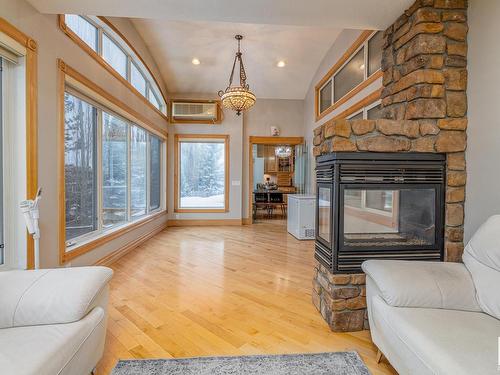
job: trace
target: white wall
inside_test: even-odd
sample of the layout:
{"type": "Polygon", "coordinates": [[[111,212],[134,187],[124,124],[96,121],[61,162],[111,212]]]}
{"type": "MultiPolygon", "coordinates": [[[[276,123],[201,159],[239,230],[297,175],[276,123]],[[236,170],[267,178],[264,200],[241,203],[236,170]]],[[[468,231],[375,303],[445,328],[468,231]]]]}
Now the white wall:
{"type": "Polygon", "coordinates": [[[468,65],[468,142],[466,155],[467,163],[467,187],[465,211],[465,241],[468,241],[479,225],[491,215],[500,213],[500,116],[497,111],[500,99],[500,50],[498,46],[498,37],[500,33],[500,1],[494,0],[470,0],[469,4],[468,65]]]}
{"type": "MultiPolygon", "coordinates": [[[[160,127],[166,127],[166,121],[160,116],[94,60],[59,29],[56,15],[41,15],[24,0],[0,0],[1,16],[38,42],[38,121],[39,151],[38,155],[39,171],[39,184],[43,189],[43,198],[40,206],[41,218],[40,222],[41,232],[40,263],[42,268],[59,266],[58,243],[58,194],[57,171],[57,137],[57,58],[61,58],[69,65],[122,101],[160,127]]],[[[125,235],[73,260],[70,265],[88,265],[164,223],[166,219],[165,215],[125,235]]],[[[148,62],[152,61],[146,47],[140,44],[141,39],[130,23],[122,22],[119,29],[128,39],[135,40],[136,46],[148,62]]]]}
{"type": "Polygon", "coordinates": [[[309,148],[309,157],[310,163],[308,183],[308,192],[312,192],[314,188],[314,176],[315,160],[312,154],[312,148],[313,130],[324,123],[348,108],[382,86],[382,79],[380,78],[361,91],[322,119],[316,122],[315,115],[315,86],[324,76],[328,71],[342,56],[345,52],[361,34],[363,30],[354,30],[346,29],[341,32],[325,56],[317,70],[311,82],[309,89],[305,98],[304,109],[304,125],[306,141],[309,148]]]}

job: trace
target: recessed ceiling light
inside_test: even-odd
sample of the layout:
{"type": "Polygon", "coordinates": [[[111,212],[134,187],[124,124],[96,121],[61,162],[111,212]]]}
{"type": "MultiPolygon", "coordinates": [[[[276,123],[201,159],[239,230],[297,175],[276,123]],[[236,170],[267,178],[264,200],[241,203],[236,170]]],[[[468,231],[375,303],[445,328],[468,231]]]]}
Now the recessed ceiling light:
{"type": "Polygon", "coordinates": [[[285,67],[286,64],[285,61],[281,60],[277,63],[277,67],[281,67],[279,68],[285,67]]]}
{"type": "Polygon", "coordinates": [[[200,60],[197,58],[193,58],[192,60],[192,64],[195,65],[200,65],[200,60]]]}
{"type": "Polygon", "coordinates": [[[361,64],[359,67],[360,70],[361,68],[361,70],[365,68],[365,64],[361,64]]]}

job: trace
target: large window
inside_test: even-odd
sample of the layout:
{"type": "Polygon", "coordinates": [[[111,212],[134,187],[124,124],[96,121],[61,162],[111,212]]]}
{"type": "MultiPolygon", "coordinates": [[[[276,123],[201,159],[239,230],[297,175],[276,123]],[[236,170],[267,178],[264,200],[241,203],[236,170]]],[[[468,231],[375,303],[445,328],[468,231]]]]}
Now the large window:
{"type": "Polygon", "coordinates": [[[95,231],[98,225],[97,218],[97,114],[96,108],[74,96],[65,94],[65,135],[64,139],[65,145],[65,186],[66,238],[71,239],[95,231]]]}
{"type": "Polygon", "coordinates": [[[175,182],[177,187],[176,208],[179,212],[199,211],[224,212],[228,210],[228,155],[229,141],[228,136],[176,135],[176,165],[178,178],[175,182]]]}
{"type": "Polygon", "coordinates": [[[117,72],[121,77],[128,81],[135,90],[148,100],[149,103],[164,114],[166,114],[167,106],[160,89],[153,76],[132,47],[119,33],[100,17],[74,15],[68,14],[61,17],[62,21],[65,26],[63,30],[73,39],[82,41],[96,53],[98,57],[92,53],[93,57],[104,60],[112,70],[117,72]]]}
{"type": "Polygon", "coordinates": [[[368,83],[370,77],[375,78],[374,74],[380,71],[383,46],[383,32],[379,31],[366,36],[366,39],[358,44],[358,48],[333,72],[329,72],[327,76],[322,79],[322,85],[316,89],[317,111],[317,115],[322,116],[331,111],[336,103],[339,105],[356,92],[356,88],[361,87],[364,82],[368,83]]]}
{"type": "Polygon", "coordinates": [[[128,135],[129,127],[127,123],[119,118],[104,112],[102,114],[103,123],[102,126],[102,199],[103,227],[109,227],[127,221],[128,183],[128,135]]]}
{"type": "MultiPolygon", "coordinates": [[[[131,191],[131,215],[134,217],[145,215],[147,211],[147,159],[148,161],[147,146],[148,137],[146,131],[136,126],[132,126],[131,131],[131,171],[130,175],[131,181],[130,185],[131,191]]],[[[159,154],[155,158],[158,165],[161,158],[159,154]]],[[[153,181],[153,176],[151,176],[151,184],[153,181]]]]}
{"type": "Polygon", "coordinates": [[[150,139],[150,173],[151,177],[150,190],[150,209],[152,210],[156,209],[160,207],[160,200],[161,196],[160,192],[161,186],[161,163],[160,165],[161,142],[159,138],[152,136],[148,139],[150,139]]]}
{"type": "Polygon", "coordinates": [[[110,230],[121,226],[161,209],[162,171],[164,141],[144,129],[72,90],[65,93],[64,146],[66,248],[70,248],[81,243],[86,242],[105,234],[110,230]]]}

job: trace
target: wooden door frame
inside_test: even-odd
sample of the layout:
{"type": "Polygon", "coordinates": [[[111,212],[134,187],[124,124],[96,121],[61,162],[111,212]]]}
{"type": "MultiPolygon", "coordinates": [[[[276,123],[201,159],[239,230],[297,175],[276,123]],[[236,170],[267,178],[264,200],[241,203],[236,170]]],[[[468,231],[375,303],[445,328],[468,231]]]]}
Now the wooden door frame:
{"type": "Polygon", "coordinates": [[[253,175],[254,166],[253,159],[253,145],[287,145],[294,146],[299,145],[304,143],[304,137],[284,137],[262,136],[250,136],[248,142],[249,170],[248,199],[248,206],[247,211],[248,217],[247,224],[253,224],[253,215],[252,208],[253,184],[254,180],[253,175]]]}

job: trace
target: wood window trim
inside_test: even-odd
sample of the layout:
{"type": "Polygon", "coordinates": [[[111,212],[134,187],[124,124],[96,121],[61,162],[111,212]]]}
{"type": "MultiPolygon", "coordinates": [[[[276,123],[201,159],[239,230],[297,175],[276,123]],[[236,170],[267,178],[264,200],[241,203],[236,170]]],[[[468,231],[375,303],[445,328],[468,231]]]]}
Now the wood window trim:
{"type": "MultiPolygon", "coordinates": [[[[140,99],[151,109],[154,111],[167,121],[169,120],[168,116],[157,108],[126,79],[122,76],[96,52],[91,48],[75,33],[66,25],[64,14],[58,14],[58,24],[60,29],[72,40],[98,63],[125,86],[140,99]]],[[[102,16],[98,16],[98,18],[117,34],[128,46],[136,55],[141,62],[146,68],[160,91],[160,94],[165,102],[166,110],[168,109],[168,103],[166,96],[153,73],[144,60],[124,35],[106,18],[102,16]]]]}
{"type": "Polygon", "coordinates": [[[184,99],[172,99],[169,104],[169,111],[168,109],[169,116],[169,120],[171,124],[207,124],[212,125],[217,124],[221,124],[223,120],[223,115],[222,104],[221,100],[206,100],[184,99]],[[210,103],[208,104],[216,103],[217,111],[217,116],[215,121],[207,120],[203,120],[175,119],[173,115],[173,105],[175,102],[190,103],[210,103]]]}
{"type": "MultiPolygon", "coordinates": [[[[2,17],[0,17],[0,31],[22,45],[26,47],[25,80],[26,78],[26,138],[26,164],[27,184],[26,189],[28,198],[33,198],[37,192],[38,186],[38,72],[38,46],[36,41],[18,29],[2,17]]],[[[35,265],[34,239],[27,233],[27,269],[33,269],[35,265]]]]}
{"type": "MultiPolygon", "coordinates": [[[[140,125],[164,140],[167,138],[168,134],[166,130],[153,123],[143,115],[136,111],[101,87],[67,64],[62,59],[58,59],[57,62],[59,73],[62,74],[62,83],[65,84],[67,76],[84,86],[93,93],[116,106],[133,118],[140,125]]],[[[64,87],[60,94],[64,100],[64,87]]]]}
{"type": "Polygon", "coordinates": [[[340,58],[315,86],[315,113],[316,121],[320,120],[342,105],[378,79],[382,77],[383,73],[380,69],[375,72],[366,79],[351,90],[341,98],[335,102],[322,112],[320,113],[319,101],[320,99],[320,90],[344,65],[358,50],[362,45],[374,35],[378,31],[370,30],[364,30],[358,38],[354,42],[344,53],[340,58]]]}
{"type": "Polygon", "coordinates": [[[350,107],[336,115],[331,119],[335,120],[340,119],[344,119],[349,116],[359,111],[365,107],[379,100],[380,100],[381,95],[383,88],[381,88],[374,91],[359,101],[354,104],[350,107]]]}
{"type": "MultiPolygon", "coordinates": [[[[140,125],[160,138],[166,144],[168,135],[166,131],[160,130],[138,113],[100,87],[66,64],[61,58],[57,60],[58,71],[57,94],[57,113],[58,117],[57,126],[57,141],[58,145],[57,152],[58,158],[57,162],[58,176],[58,228],[59,232],[58,237],[59,261],[61,265],[98,247],[148,223],[167,213],[166,208],[153,213],[142,219],[128,223],[117,229],[84,243],[72,250],[67,251],[66,245],[65,202],[65,179],[64,144],[65,114],[65,105],[64,100],[66,84],[66,75],[72,78],[123,110],[128,113],[131,117],[139,120],[137,125],[140,125]]],[[[165,158],[163,167],[166,171],[167,161],[165,158]]],[[[167,199],[165,199],[165,208],[167,205],[167,199]]]]}
{"type": "Polygon", "coordinates": [[[284,137],[262,136],[250,136],[248,144],[249,156],[248,158],[249,162],[248,168],[249,172],[248,199],[248,205],[247,212],[248,218],[245,218],[245,224],[253,224],[252,216],[252,212],[253,194],[252,196],[253,188],[253,171],[254,167],[253,158],[253,145],[261,144],[264,145],[281,145],[286,144],[294,146],[299,145],[304,143],[304,137],[284,137]]]}
{"type": "Polygon", "coordinates": [[[179,213],[225,213],[229,212],[229,206],[230,188],[229,184],[230,154],[230,136],[226,134],[175,134],[174,139],[174,212],[179,213]],[[225,187],[224,208],[209,208],[205,209],[199,208],[180,208],[180,180],[179,176],[180,168],[180,157],[179,152],[180,150],[179,145],[183,139],[217,139],[224,140],[225,148],[225,187]]]}
{"type": "Polygon", "coordinates": [[[67,252],[64,242],[64,248],[61,248],[61,242],[60,245],[60,264],[62,265],[69,261],[89,252],[98,247],[107,243],[147,224],[161,217],[167,215],[166,209],[155,213],[154,213],[145,218],[136,221],[117,229],[79,246],[73,250],[67,252]]]}

